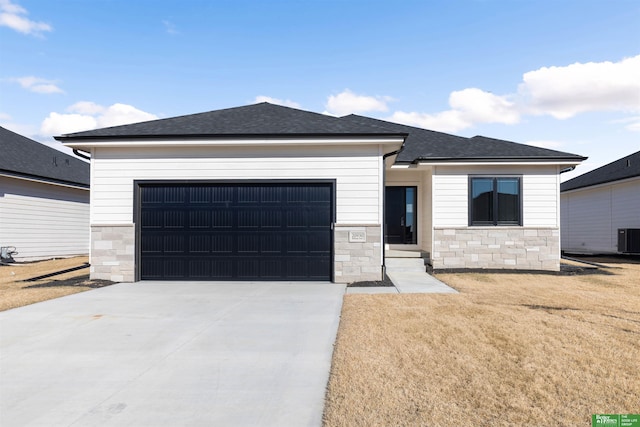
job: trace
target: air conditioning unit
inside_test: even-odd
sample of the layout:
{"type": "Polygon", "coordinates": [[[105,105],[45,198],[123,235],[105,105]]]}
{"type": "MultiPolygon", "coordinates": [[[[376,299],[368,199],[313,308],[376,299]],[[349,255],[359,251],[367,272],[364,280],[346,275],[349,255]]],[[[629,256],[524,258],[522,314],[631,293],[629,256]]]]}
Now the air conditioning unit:
{"type": "Polygon", "coordinates": [[[628,228],[626,229],[618,229],[618,252],[623,253],[640,253],[640,229],[634,229],[628,228]]]}

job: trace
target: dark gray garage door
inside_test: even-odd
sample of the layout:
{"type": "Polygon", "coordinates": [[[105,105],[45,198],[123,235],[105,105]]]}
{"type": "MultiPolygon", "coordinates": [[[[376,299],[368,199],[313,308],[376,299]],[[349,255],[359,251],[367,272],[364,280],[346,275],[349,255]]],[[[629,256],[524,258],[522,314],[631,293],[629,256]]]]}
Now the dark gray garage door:
{"type": "Polygon", "coordinates": [[[141,280],[331,280],[331,226],[333,215],[333,187],[331,183],[286,183],[184,184],[139,184],[140,213],[139,217],[140,275],[141,280]]]}

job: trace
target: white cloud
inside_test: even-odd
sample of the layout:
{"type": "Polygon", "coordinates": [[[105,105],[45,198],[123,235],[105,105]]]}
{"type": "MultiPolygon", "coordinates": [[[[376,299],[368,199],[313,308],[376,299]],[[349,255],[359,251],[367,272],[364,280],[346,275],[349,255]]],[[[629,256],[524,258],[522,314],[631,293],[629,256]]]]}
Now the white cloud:
{"type": "Polygon", "coordinates": [[[623,118],[625,119],[614,120],[610,122],[613,123],[621,123],[625,124],[625,129],[626,129],[633,132],[640,132],[640,116],[632,116],[634,117],[623,118]]]}
{"type": "Polygon", "coordinates": [[[79,101],[66,109],[67,111],[75,113],[92,115],[96,115],[105,111],[105,107],[90,101],[79,101]]]}
{"type": "Polygon", "coordinates": [[[523,82],[518,89],[519,94],[523,99],[524,105],[533,114],[547,114],[559,119],[566,119],[581,113],[592,111],[629,111],[636,112],[640,111],[640,55],[624,59],[618,62],[582,63],[576,63],[566,66],[560,66],[544,67],[537,70],[528,72],[523,75],[523,82]]]}
{"type": "Polygon", "coordinates": [[[46,117],[42,123],[40,133],[43,135],[57,135],[94,129],[98,127],[96,119],[91,116],[79,114],[62,114],[54,112],[51,112],[47,118],[46,117]]]}
{"type": "Polygon", "coordinates": [[[138,109],[130,105],[119,103],[117,103],[110,106],[98,116],[98,127],[107,127],[140,122],[158,119],[158,116],[138,109]]]}
{"type": "MultiPolygon", "coordinates": [[[[617,62],[577,63],[566,66],[545,67],[523,74],[523,81],[518,87],[514,94],[496,95],[478,88],[469,88],[452,92],[449,97],[449,110],[433,113],[395,111],[387,120],[447,132],[456,132],[478,124],[489,123],[514,124],[519,122],[524,115],[549,115],[557,119],[568,119],[580,113],[602,111],[617,111],[625,113],[640,113],[640,55],[617,62]]],[[[630,131],[640,131],[640,117],[637,116],[617,121],[626,124],[625,128],[630,131]]]]}
{"type": "Polygon", "coordinates": [[[449,99],[449,104],[452,109],[434,114],[398,111],[393,113],[387,120],[444,132],[454,132],[468,128],[478,123],[492,123],[515,124],[520,120],[520,116],[514,103],[504,96],[498,96],[473,87],[459,91],[451,92],[449,99]]]}
{"type": "Polygon", "coordinates": [[[10,130],[21,135],[29,137],[37,133],[37,129],[30,125],[23,124],[17,123],[14,121],[12,116],[4,112],[0,112],[0,126],[10,130]]]}
{"type": "Polygon", "coordinates": [[[640,118],[636,118],[636,121],[633,123],[628,124],[625,128],[626,129],[630,131],[636,132],[640,132],[640,118]]]}
{"type": "Polygon", "coordinates": [[[119,103],[114,104],[108,107],[104,107],[98,104],[87,101],[81,101],[67,108],[70,114],[63,113],[51,112],[48,117],[44,119],[41,125],[40,132],[43,135],[50,136],[89,130],[100,128],[134,123],[157,119],[156,115],[138,109],[130,105],[119,103]]]}
{"type": "Polygon", "coordinates": [[[61,93],[65,93],[62,89],[56,85],[54,81],[37,77],[31,76],[22,77],[10,79],[20,84],[23,88],[36,93],[46,94],[61,93]]]}
{"type": "Polygon", "coordinates": [[[24,34],[41,35],[46,31],[52,31],[53,28],[48,23],[33,21],[27,18],[28,13],[27,10],[20,6],[11,2],[11,0],[0,0],[0,26],[5,26],[19,32],[24,34]]]}
{"type": "Polygon", "coordinates": [[[263,95],[259,95],[254,99],[253,103],[258,103],[267,102],[272,104],[290,107],[295,108],[301,108],[300,104],[294,101],[290,100],[284,100],[263,95]]]}
{"type": "Polygon", "coordinates": [[[176,25],[171,22],[167,20],[163,20],[162,23],[164,25],[165,29],[168,34],[173,35],[179,34],[179,30],[178,32],[176,25]]]}
{"type": "Polygon", "coordinates": [[[325,106],[326,110],[325,114],[338,116],[342,116],[354,113],[372,112],[373,111],[384,112],[388,111],[387,103],[394,99],[387,96],[372,96],[358,95],[346,88],[344,91],[336,95],[329,96],[325,106]]]}

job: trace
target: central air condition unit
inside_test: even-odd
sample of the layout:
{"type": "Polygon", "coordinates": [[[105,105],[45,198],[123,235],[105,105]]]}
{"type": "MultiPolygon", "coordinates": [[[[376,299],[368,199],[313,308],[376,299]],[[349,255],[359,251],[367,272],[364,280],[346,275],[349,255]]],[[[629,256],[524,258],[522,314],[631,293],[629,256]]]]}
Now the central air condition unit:
{"type": "Polygon", "coordinates": [[[626,229],[618,229],[618,252],[623,253],[640,253],[640,229],[634,229],[628,228],[626,229]]]}

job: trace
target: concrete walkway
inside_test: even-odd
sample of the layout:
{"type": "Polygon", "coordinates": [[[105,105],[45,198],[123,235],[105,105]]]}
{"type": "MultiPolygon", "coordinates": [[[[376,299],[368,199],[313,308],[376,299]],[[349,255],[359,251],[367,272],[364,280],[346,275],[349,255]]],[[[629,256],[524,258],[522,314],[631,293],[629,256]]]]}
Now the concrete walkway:
{"type": "Polygon", "coordinates": [[[346,294],[392,294],[423,293],[459,293],[456,290],[448,286],[434,277],[425,272],[413,271],[395,271],[386,273],[395,286],[377,287],[347,287],[346,294]]]}
{"type": "Polygon", "coordinates": [[[119,284],[0,313],[0,426],[320,426],[326,388],[345,286],[328,283],[272,283],[141,282],[133,284],[119,284]]]}
{"type": "Polygon", "coordinates": [[[394,271],[387,274],[398,290],[399,293],[458,293],[456,290],[448,286],[431,275],[425,272],[407,271],[406,272],[394,271]]]}
{"type": "Polygon", "coordinates": [[[426,259],[428,259],[428,254],[418,250],[387,250],[385,258],[386,271],[387,275],[394,285],[394,287],[351,287],[347,288],[347,294],[353,294],[404,293],[459,293],[453,289],[426,272],[426,259]]]}

